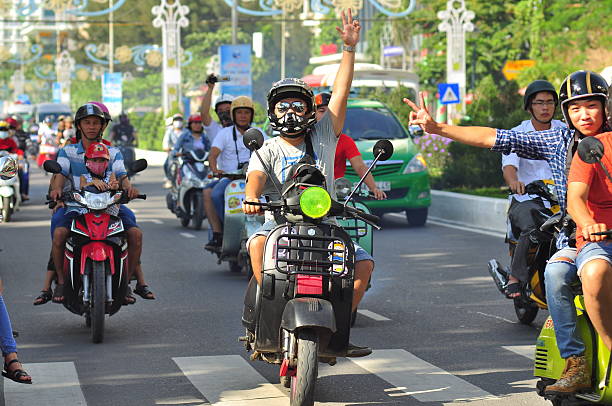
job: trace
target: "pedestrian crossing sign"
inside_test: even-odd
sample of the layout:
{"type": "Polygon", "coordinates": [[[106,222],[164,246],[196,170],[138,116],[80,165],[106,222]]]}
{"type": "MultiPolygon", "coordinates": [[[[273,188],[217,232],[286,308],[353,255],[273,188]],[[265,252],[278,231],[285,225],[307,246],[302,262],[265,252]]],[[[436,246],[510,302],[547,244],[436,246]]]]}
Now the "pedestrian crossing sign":
{"type": "Polygon", "coordinates": [[[460,103],[460,99],[459,84],[457,83],[442,83],[438,85],[438,90],[440,102],[442,104],[455,104],[460,103]]]}

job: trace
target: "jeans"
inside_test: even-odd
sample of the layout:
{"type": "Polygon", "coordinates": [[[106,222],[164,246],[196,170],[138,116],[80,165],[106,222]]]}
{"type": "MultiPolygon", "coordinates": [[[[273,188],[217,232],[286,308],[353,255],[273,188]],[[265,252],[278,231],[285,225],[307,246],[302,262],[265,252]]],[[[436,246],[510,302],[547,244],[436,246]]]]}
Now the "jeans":
{"type": "MultiPolygon", "coordinates": [[[[73,219],[79,216],[79,212],[73,211],[66,213],[66,207],[61,207],[52,214],[50,231],[51,233],[51,239],[53,239],[54,231],[57,227],[62,227],[70,229],[73,219]]],[[[124,229],[128,230],[133,227],[138,227],[135,216],[132,210],[128,208],[124,205],[120,205],[118,216],[122,221],[124,229]]]]}
{"type": "Polygon", "coordinates": [[[546,296],[548,308],[553,321],[557,344],[561,357],[566,359],[573,355],[582,355],[585,350],[585,346],[576,330],[576,309],[574,303],[574,296],[571,285],[578,281],[577,268],[575,263],[576,255],[576,248],[566,247],[554,254],[548,263],[545,269],[545,278],[546,296]]]}
{"type": "Polygon", "coordinates": [[[214,208],[221,223],[225,222],[224,221],[225,201],[225,190],[227,186],[232,180],[228,178],[221,178],[221,179],[208,186],[208,188],[212,188],[211,198],[213,203],[214,208]]]}
{"type": "Polygon", "coordinates": [[[24,195],[28,195],[29,193],[29,171],[26,171],[22,169],[19,169],[18,173],[20,185],[20,194],[24,195]]]}
{"type": "Polygon", "coordinates": [[[0,294],[0,348],[2,351],[2,355],[5,356],[9,354],[17,351],[16,343],[13,336],[13,332],[11,324],[7,310],[2,296],[0,294]]]}

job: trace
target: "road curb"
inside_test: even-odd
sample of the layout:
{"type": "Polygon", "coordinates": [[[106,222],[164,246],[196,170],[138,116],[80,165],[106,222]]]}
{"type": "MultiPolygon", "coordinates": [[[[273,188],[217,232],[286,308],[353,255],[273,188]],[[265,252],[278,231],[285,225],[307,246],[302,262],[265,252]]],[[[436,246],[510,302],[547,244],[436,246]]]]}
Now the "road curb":
{"type": "Polygon", "coordinates": [[[432,190],[432,203],[429,209],[429,216],[437,221],[447,222],[451,224],[458,225],[469,228],[472,227],[483,230],[498,233],[505,233],[507,228],[506,223],[506,215],[509,203],[507,199],[485,197],[456,193],[437,190],[432,190]]]}

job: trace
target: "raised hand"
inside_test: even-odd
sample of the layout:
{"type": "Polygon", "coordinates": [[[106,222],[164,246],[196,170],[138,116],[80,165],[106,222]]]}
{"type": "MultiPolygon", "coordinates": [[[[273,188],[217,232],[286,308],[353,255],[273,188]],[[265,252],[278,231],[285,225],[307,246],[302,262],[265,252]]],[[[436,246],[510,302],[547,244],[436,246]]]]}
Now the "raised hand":
{"type": "Polygon", "coordinates": [[[404,98],[403,101],[406,104],[413,110],[410,114],[409,119],[409,125],[418,125],[426,132],[430,133],[434,132],[437,125],[428,111],[425,105],[424,97],[422,92],[419,93],[420,101],[420,107],[413,102],[409,98],[404,98]]]}
{"type": "Polygon", "coordinates": [[[348,18],[343,10],[341,13],[342,27],[336,27],[336,30],[339,32],[344,44],[348,46],[355,46],[359,41],[359,33],[361,28],[358,19],[353,19],[351,10],[349,7],[348,12],[348,18]]]}

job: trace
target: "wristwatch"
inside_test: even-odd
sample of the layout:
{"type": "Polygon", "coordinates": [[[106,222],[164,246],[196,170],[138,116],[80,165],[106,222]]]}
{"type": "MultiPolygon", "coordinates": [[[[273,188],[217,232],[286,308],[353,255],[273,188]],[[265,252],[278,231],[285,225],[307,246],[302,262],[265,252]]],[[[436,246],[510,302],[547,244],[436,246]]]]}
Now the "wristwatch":
{"type": "Polygon", "coordinates": [[[355,52],[355,48],[354,46],[344,45],[342,47],[343,52],[344,51],[351,52],[355,52]]]}

